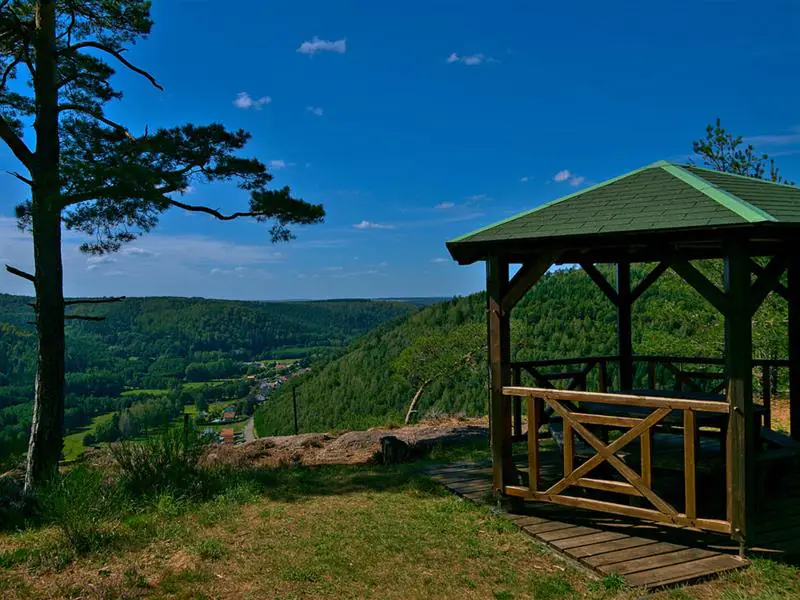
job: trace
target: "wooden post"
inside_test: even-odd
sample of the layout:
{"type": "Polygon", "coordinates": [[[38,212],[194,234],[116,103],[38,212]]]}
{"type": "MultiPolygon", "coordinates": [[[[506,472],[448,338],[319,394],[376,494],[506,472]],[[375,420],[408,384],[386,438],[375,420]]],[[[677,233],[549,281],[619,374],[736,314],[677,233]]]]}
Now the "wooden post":
{"type": "Polygon", "coordinates": [[[764,427],[769,430],[771,427],[771,375],[772,368],[769,364],[765,364],[762,368],[762,400],[764,407],[764,427]]]}
{"type": "Polygon", "coordinates": [[[603,359],[599,361],[599,376],[598,385],[600,393],[608,393],[608,368],[607,361],[603,359]]]}
{"type": "Polygon", "coordinates": [[[513,470],[511,437],[511,415],[510,402],[503,395],[502,388],[510,382],[510,318],[502,309],[502,299],[509,281],[509,262],[495,256],[487,258],[487,308],[490,385],[490,442],[493,465],[493,485],[495,490],[502,493],[506,485],[513,484],[513,470]]]}
{"type": "Polygon", "coordinates": [[[746,246],[738,241],[732,241],[727,245],[725,261],[725,287],[726,301],[725,328],[725,356],[729,379],[727,397],[729,408],[728,444],[730,511],[733,537],[738,541],[743,549],[752,533],[751,521],[754,515],[755,491],[755,472],[754,468],[755,436],[753,413],[752,370],[752,323],[750,307],[750,297],[751,276],[746,246]]]}
{"type": "MultiPolygon", "coordinates": [[[[522,397],[516,396],[512,398],[513,406],[513,416],[514,438],[521,438],[522,434],[522,397]]],[[[512,385],[517,386],[521,386],[521,370],[519,367],[515,367],[512,371],[512,385]]]]}
{"type": "Polygon", "coordinates": [[[293,384],[292,389],[292,399],[293,411],[294,433],[297,436],[299,432],[298,425],[297,407],[296,398],[296,392],[297,386],[293,384]]]}
{"type": "Polygon", "coordinates": [[[620,262],[617,266],[617,295],[618,299],[617,306],[618,349],[620,364],[620,389],[628,391],[633,388],[633,364],[631,311],[630,262],[620,262]]]}
{"type": "Polygon", "coordinates": [[[788,292],[789,350],[789,376],[790,398],[790,431],[793,439],[800,440],[800,259],[794,259],[788,270],[788,292]]]}

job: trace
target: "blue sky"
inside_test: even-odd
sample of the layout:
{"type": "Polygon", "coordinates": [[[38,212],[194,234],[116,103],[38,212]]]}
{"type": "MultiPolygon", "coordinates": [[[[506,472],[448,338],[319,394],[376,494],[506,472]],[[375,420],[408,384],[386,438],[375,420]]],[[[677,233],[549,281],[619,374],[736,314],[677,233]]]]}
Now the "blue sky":
{"type": "MultiPolygon", "coordinates": [[[[211,0],[155,0],[153,34],[130,51],[127,58],[153,72],[166,89],[160,93],[138,77],[121,71],[115,82],[126,98],[110,107],[107,114],[133,129],[215,121],[253,133],[247,152],[272,165],[276,185],[290,185],[297,196],[326,205],[326,224],[297,229],[297,241],[272,246],[263,227],[249,222],[221,223],[204,216],[169,212],[156,230],[117,255],[99,260],[79,255],[80,236],[68,234],[64,241],[65,288],[68,295],[175,295],[254,299],[417,296],[449,296],[483,289],[483,267],[458,267],[446,257],[445,240],[659,159],[684,160],[706,123],[719,116],[728,129],[752,139],[758,149],[773,153],[786,176],[800,181],[800,38],[796,34],[800,3],[732,1],[639,2],[481,2],[437,0],[403,2],[296,0],[289,2],[237,0],[227,13],[211,0]]],[[[32,262],[30,239],[13,229],[13,207],[26,192],[12,177],[0,178],[0,259],[28,269],[32,262]]],[[[233,187],[194,187],[184,199],[229,211],[245,205],[247,199],[233,187]]],[[[25,281],[3,274],[0,292],[31,293],[25,281]]],[[[0,170],[16,169],[12,155],[0,149],[0,170]]]]}

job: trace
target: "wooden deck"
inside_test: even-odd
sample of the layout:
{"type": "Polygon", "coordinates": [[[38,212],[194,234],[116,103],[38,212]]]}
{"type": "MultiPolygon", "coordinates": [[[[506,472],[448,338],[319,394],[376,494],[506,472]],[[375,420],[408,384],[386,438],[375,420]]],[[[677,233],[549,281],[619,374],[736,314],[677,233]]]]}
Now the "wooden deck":
{"type": "MultiPolygon", "coordinates": [[[[724,572],[745,567],[749,562],[738,557],[738,546],[727,536],[668,525],[658,524],[601,513],[544,503],[528,502],[522,511],[509,511],[506,516],[526,533],[564,555],[581,563],[601,576],[612,574],[620,574],[629,586],[655,588],[688,583],[716,576],[724,572]]],[[[794,477],[777,497],[765,499],[760,507],[757,546],[748,552],[794,562],[800,554],[800,482],[794,477]]],[[[477,503],[493,503],[490,463],[485,462],[454,465],[432,469],[429,474],[448,489],[477,503]]]]}

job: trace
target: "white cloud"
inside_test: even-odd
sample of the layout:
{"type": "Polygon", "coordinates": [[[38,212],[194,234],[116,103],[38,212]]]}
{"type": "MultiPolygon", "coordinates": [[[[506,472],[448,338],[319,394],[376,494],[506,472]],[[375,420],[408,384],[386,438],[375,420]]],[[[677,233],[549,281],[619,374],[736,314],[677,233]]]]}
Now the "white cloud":
{"type": "Polygon", "coordinates": [[[269,167],[274,170],[282,169],[285,168],[295,166],[295,162],[287,162],[279,159],[269,161],[269,167]]]}
{"type": "Polygon", "coordinates": [[[395,225],[381,224],[365,220],[362,220],[361,222],[353,225],[354,228],[362,230],[371,229],[394,229],[395,225]]]}
{"type": "Polygon", "coordinates": [[[309,41],[304,41],[297,49],[298,53],[313,55],[319,52],[332,52],[342,54],[346,52],[346,39],[342,39],[334,41],[324,40],[316,36],[315,36],[309,41]]]}
{"type": "Polygon", "coordinates": [[[330,272],[335,272],[342,271],[344,268],[341,266],[330,266],[332,267],[327,267],[323,268],[323,271],[330,272]]]}
{"type": "Polygon", "coordinates": [[[443,202],[439,204],[434,208],[441,209],[450,209],[455,207],[455,204],[452,202],[443,202]]]}
{"type": "Polygon", "coordinates": [[[307,112],[309,112],[314,115],[319,117],[323,116],[325,110],[321,107],[309,106],[306,107],[307,112]]]}
{"type": "Polygon", "coordinates": [[[555,174],[556,175],[552,178],[556,182],[562,182],[568,179],[571,175],[570,171],[568,169],[564,169],[555,174]]]}
{"type": "Polygon", "coordinates": [[[569,184],[574,187],[580,186],[585,180],[585,176],[574,176],[569,179],[569,184]]]}
{"type": "Polygon", "coordinates": [[[800,126],[792,127],[790,132],[777,134],[759,135],[745,138],[744,142],[757,146],[791,146],[796,144],[800,144],[800,126]]]}
{"type": "Polygon", "coordinates": [[[524,182],[529,182],[532,178],[528,176],[524,176],[520,178],[520,182],[526,183],[524,182]]]}
{"type": "Polygon", "coordinates": [[[459,62],[467,66],[475,66],[487,63],[498,63],[498,60],[487,56],[482,53],[478,53],[470,55],[460,56],[457,52],[452,52],[446,59],[446,63],[451,64],[459,62]]]}
{"type": "Polygon", "coordinates": [[[154,257],[158,255],[154,252],[145,248],[137,247],[124,247],[121,252],[126,255],[145,257],[154,257]]]}
{"type": "Polygon", "coordinates": [[[451,262],[450,260],[446,258],[439,257],[437,258],[432,259],[431,263],[442,264],[451,262]]]}
{"type": "Polygon", "coordinates": [[[112,270],[104,273],[105,276],[117,277],[126,275],[127,274],[125,271],[117,270],[112,270]]]}
{"type": "Polygon", "coordinates": [[[246,92],[239,92],[236,98],[233,102],[234,106],[241,109],[247,110],[252,108],[258,110],[263,106],[269,104],[272,100],[270,96],[263,96],[256,99],[252,97],[246,92]]]}
{"type": "Polygon", "coordinates": [[[484,200],[488,200],[491,198],[486,194],[477,194],[469,196],[465,199],[475,202],[484,200]]]}

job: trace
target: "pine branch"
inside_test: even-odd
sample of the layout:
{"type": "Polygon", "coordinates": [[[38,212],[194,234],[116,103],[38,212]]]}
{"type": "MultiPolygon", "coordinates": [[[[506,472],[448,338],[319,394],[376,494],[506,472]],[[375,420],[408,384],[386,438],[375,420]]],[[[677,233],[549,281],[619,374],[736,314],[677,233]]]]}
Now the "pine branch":
{"type": "Polygon", "coordinates": [[[168,204],[187,211],[194,212],[201,212],[213,216],[219,220],[227,221],[239,218],[253,217],[260,216],[262,213],[254,212],[237,212],[229,215],[225,215],[214,209],[208,207],[196,205],[191,205],[169,198],[164,197],[168,204]]]}
{"type": "Polygon", "coordinates": [[[97,120],[125,134],[131,140],[135,139],[133,135],[122,125],[117,123],[106,117],[99,111],[90,107],[76,104],[63,104],[58,106],[59,112],[68,111],[73,111],[82,113],[88,115],[97,120]]]}
{"type": "Polygon", "coordinates": [[[35,283],[35,277],[31,274],[6,264],[5,267],[8,272],[12,274],[27,280],[31,282],[35,283]]]}
{"type": "Polygon", "coordinates": [[[19,173],[15,171],[7,171],[8,174],[14,176],[14,177],[30,186],[33,186],[33,182],[32,180],[25,177],[19,173]]]}
{"type": "Polygon", "coordinates": [[[21,138],[17,135],[4,117],[0,116],[0,138],[7,144],[14,154],[30,172],[33,162],[33,154],[21,138]]]}
{"type": "Polygon", "coordinates": [[[120,52],[106,45],[93,41],[83,41],[65,48],[62,52],[75,52],[84,48],[93,48],[108,53],[129,69],[149,80],[152,85],[161,91],[165,89],[156,80],[153,76],[146,71],[134,65],[122,56],[120,52]]]}
{"type": "Polygon", "coordinates": [[[124,297],[106,297],[102,298],[82,299],[77,299],[67,300],[64,302],[65,306],[84,304],[91,304],[112,303],[119,302],[127,298],[123,296],[124,297]]]}

